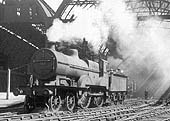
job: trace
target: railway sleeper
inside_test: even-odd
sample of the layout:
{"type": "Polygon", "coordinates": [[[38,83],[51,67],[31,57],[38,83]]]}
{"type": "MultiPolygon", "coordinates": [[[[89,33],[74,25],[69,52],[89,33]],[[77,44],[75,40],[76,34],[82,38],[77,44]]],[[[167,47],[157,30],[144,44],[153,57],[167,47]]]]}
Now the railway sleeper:
{"type": "MultiPolygon", "coordinates": [[[[106,115],[107,118],[107,114],[106,113],[108,113],[113,110],[112,109],[114,109],[115,108],[115,110],[118,110],[122,112],[124,111],[124,110],[122,106],[120,106],[119,108],[115,108],[114,106],[113,107],[111,106],[112,107],[94,108],[94,109],[90,109],[89,111],[92,111],[94,110],[97,111],[98,110],[99,113],[101,113],[101,115],[106,115]],[[105,112],[103,113],[103,112],[105,112]],[[120,109],[119,109],[120,108],[120,109]],[[111,109],[111,110],[110,110],[111,109]]],[[[89,112],[89,115],[90,117],[96,117],[96,115],[94,111],[94,115],[90,115],[91,114],[91,112],[89,112]]],[[[50,118],[52,115],[50,114],[46,116],[46,119],[48,117],[50,118]]],[[[42,116],[46,114],[40,114],[41,115],[40,117],[44,118],[45,116],[42,116]]],[[[61,113],[61,115],[65,113],[61,113]]],[[[127,107],[124,108],[127,109],[127,107]]],[[[70,113],[69,111],[68,113],[70,113]]],[[[35,116],[36,114],[34,114],[35,116]]],[[[33,117],[35,119],[35,117],[33,117]]],[[[113,113],[113,112],[110,112],[113,113]]],[[[72,115],[72,114],[69,114],[72,115]]],[[[87,112],[86,113],[87,113],[87,112]]],[[[57,113],[56,114],[57,114],[57,113]]],[[[32,114],[33,115],[33,114],[32,114]]],[[[109,115],[110,116],[110,115],[109,115]]]]}

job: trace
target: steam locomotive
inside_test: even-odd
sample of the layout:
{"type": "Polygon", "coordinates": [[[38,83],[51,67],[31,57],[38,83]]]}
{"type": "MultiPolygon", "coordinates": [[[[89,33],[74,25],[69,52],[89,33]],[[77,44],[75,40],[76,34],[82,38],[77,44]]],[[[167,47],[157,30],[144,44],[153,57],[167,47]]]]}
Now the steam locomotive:
{"type": "Polygon", "coordinates": [[[63,107],[70,111],[73,111],[75,107],[79,106],[82,108],[87,108],[91,106],[95,106],[99,107],[106,103],[107,101],[111,101],[115,103],[122,103],[127,95],[127,86],[128,78],[124,74],[119,71],[114,71],[112,70],[108,72],[107,67],[108,62],[100,58],[98,63],[87,59],[80,59],[77,50],[71,49],[67,55],[63,53],[59,52],[54,49],[45,48],[39,50],[34,53],[31,59],[30,64],[30,70],[32,77],[30,80],[29,85],[25,86],[20,86],[14,91],[14,95],[26,95],[24,106],[25,110],[30,112],[37,107],[47,106],[50,110],[55,111],[59,110],[63,107]]]}

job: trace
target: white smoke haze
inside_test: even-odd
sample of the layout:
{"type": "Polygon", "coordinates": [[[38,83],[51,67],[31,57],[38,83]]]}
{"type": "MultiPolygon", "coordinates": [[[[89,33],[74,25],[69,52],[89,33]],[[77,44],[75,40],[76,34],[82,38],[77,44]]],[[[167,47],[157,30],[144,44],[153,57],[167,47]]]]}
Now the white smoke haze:
{"type": "MultiPolygon", "coordinates": [[[[96,9],[92,8],[83,10],[78,8],[74,11],[78,16],[74,22],[70,23],[63,23],[57,19],[53,22],[53,26],[48,30],[47,34],[49,41],[56,41],[65,40],[69,41],[74,39],[72,38],[84,38],[92,44],[97,52],[99,46],[107,41],[109,35],[117,44],[117,49],[124,58],[130,57],[120,66],[131,78],[137,82],[137,91],[138,95],[143,96],[144,90],[147,88],[152,95],[156,97],[160,97],[160,96],[170,85],[170,40],[169,29],[163,29],[170,26],[164,22],[161,23],[159,19],[157,18],[150,19],[144,22],[140,25],[136,18],[134,13],[127,11],[126,6],[124,0],[103,0],[99,6],[96,9]]],[[[109,57],[110,66],[115,68],[119,64],[121,63],[122,59],[113,59],[113,57],[109,57]]]]}
{"type": "MultiPolygon", "coordinates": [[[[136,31],[133,36],[135,38],[131,40],[131,46],[130,46],[123,51],[128,51],[131,56],[132,64],[130,60],[130,62],[128,66],[132,68],[131,70],[133,70],[131,72],[135,73],[135,70],[141,71],[140,75],[142,72],[143,74],[142,70],[146,72],[148,72],[141,77],[137,76],[138,78],[138,89],[143,88],[149,88],[151,92],[156,97],[158,97],[170,86],[168,82],[170,82],[170,77],[168,73],[170,72],[170,54],[169,56],[170,48],[170,43],[169,39],[170,37],[168,33],[170,32],[169,30],[165,29],[164,28],[165,25],[159,21],[153,19],[147,20],[143,25],[135,29],[138,31],[136,31]],[[137,64],[136,66],[132,65],[136,63],[137,64]],[[157,85],[155,85],[155,82],[157,82],[157,85]],[[156,76],[158,78],[153,78],[156,76]],[[150,83],[148,82],[154,82],[152,83],[148,84],[150,83]],[[137,68],[140,67],[141,69],[137,68]]],[[[125,45],[123,44],[123,46],[127,46],[125,45]]]]}
{"type": "MultiPolygon", "coordinates": [[[[61,3],[62,1],[62,0],[45,0],[46,4],[47,3],[55,12],[61,3]]],[[[1,1],[2,0],[0,0],[0,1],[1,1]]]]}
{"type": "Polygon", "coordinates": [[[102,43],[104,42],[102,41],[107,41],[108,27],[103,23],[102,18],[101,12],[93,8],[88,10],[86,10],[84,11],[79,8],[75,9],[79,12],[76,12],[74,13],[78,15],[78,17],[74,22],[70,23],[63,23],[58,19],[54,20],[53,25],[48,31],[47,34],[49,40],[52,41],[58,41],[65,40],[69,41],[73,39],[74,38],[83,38],[85,37],[87,41],[93,45],[96,51],[96,53],[102,43]]]}

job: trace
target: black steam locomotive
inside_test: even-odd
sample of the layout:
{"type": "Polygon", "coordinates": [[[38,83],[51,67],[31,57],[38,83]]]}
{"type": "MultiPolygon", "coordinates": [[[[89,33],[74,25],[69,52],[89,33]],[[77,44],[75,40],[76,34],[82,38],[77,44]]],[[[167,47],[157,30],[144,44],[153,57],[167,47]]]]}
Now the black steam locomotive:
{"type": "Polygon", "coordinates": [[[25,103],[24,106],[27,111],[30,111],[37,107],[45,106],[54,111],[58,110],[62,107],[66,108],[71,111],[77,106],[79,106],[83,108],[87,108],[91,106],[91,105],[99,107],[106,103],[108,100],[115,103],[119,102],[122,103],[127,95],[127,84],[128,78],[124,74],[119,71],[107,71],[107,67],[108,61],[100,59],[98,63],[87,59],[83,60],[79,58],[77,50],[72,49],[68,55],[58,52],[54,49],[49,49],[45,48],[37,51],[32,57],[30,64],[30,71],[33,78],[30,79],[29,85],[25,86],[21,86],[17,88],[14,92],[15,95],[26,95],[25,103]]]}

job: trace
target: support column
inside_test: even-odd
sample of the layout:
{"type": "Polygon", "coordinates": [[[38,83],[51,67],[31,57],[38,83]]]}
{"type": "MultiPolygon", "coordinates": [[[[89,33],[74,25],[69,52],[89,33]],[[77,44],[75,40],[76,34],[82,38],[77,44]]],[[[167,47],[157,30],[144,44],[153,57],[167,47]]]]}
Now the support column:
{"type": "Polygon", "coordinates": [[[8,71],[7,75],[8,73],[7,78],[7,93],[6,98],[8,101],[10,94],[10,88],[11,76],[11,69],[8,69],[8,71]]]}

